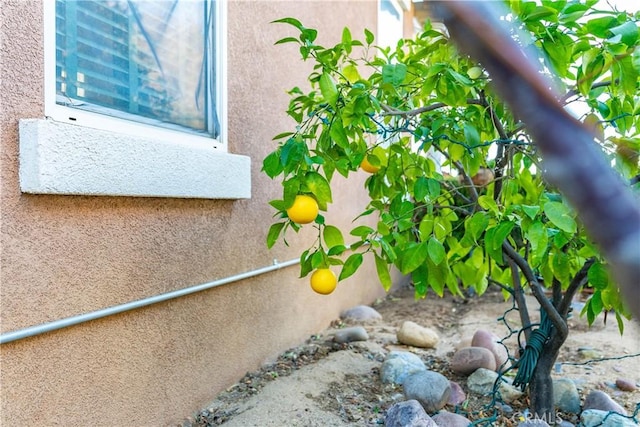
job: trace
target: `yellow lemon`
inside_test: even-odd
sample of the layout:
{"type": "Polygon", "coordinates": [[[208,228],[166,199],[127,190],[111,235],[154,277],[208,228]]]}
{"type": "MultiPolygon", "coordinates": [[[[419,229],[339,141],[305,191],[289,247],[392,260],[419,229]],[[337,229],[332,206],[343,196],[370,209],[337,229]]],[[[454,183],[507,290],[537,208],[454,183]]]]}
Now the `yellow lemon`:
{"type": "Polygon", "coordinates": [[[286,210],[288,217],[294,222],[300,224],[305,224],[313,222],[319,214],[319,207],[317,202],[313,197],[306,195],[297,195],[292,206],[286,210]]]}
{"type": "Polygon", "coordinates": [[[310,280],[311,288],[316,292],[323,295],[327,295],[331,293],[336,289],[337,281],[336,276],[333,271],[327,268],[321,268],[314,271],[311,276],[310,280]]]}
{"type": "Polygon", "coordinates": [[[372,174],[378,172],[380,169],[380,167],[372,165],[368,160],[366,156],[362,161],[360,165],[361,168],[365,171],[372,174]]]}

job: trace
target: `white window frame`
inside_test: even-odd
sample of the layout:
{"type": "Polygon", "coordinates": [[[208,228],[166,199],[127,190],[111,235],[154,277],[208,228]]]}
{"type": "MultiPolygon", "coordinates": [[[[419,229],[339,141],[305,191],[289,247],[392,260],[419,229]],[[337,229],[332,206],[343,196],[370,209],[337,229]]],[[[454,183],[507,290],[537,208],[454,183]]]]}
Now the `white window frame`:
{"type": "Polygon", "coordinates": [[[398,41],[403,38],[404,20],[405,2],[401,0],[378,0],[378,43],[386,47],[395,47],[398,41]],[[391,26],[394,28],[390,28],[390,22],[383,21],[382,16],[382,5],[383,1],[388,1],[400,17],[398,24],[400,25],[392,24],[391,26]]]}
{"type": "Polygon", "coordinates": [[[20,120],[20,178],[21,190],[26,193],[53,194],[239,199],[251,197],[250,157],[228,153],[227,78],[227,1],[215,0],[217,21],[215,26],[216,36],[216,105],[220,126],[220,136],[216,139],[67,107],[56,103],[55,62],[55,0],[43,1],[44,13],[44,109],[46,118],[20,120]]]}

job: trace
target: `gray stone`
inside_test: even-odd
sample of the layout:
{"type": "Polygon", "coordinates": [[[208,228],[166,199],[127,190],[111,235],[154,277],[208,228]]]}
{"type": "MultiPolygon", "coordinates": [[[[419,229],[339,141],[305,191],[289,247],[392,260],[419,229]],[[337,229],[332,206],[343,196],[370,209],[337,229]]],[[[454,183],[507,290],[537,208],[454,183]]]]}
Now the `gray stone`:
{"type": "Polygon", "coordinates": [[[451,393],[449,400],[448,405],[454,406],[461,405],[466,399],[466,395],[462,388],[458,383],[454,381],[450,381],[451,393]]]}
{"type": "Polygon", "coordinates": [[[426,366],[420,357],[412,353],[399,351],[391,351],[381,366],[380,371],[380,375],[382,383],[388,383],[401,385],[410,374],[426,370],[426,366]]]}
{"type": "Polygon", "coordinates": [[[385,418],[385,427],[438,427],[436,423],[429,417],[419,402],[415,400],[408,400],[408,401],[397,403],[390,407],[387,411],[385,418]]]}
{"type": "Polygon", "coordinates": [[[490,350],[493,354],[495,359],[497,371],[504,370],[508,367],[507,363],[508,359],[508,353],[506,347],[498,341],[501,339],[494,333],[482,329],[478,329],[474,335],[471,342],[471,347],[482,347],[490,350]]]}
{"type": "Polygon", "coordinates": [[[607,412],[615,412],[623,415],[627,415],[626,410],[616,402],[606,393],[598,390],[592,390],[587,396],[584,403],[583,408],[584,410],[593,409],[599,410],[607,412]]]}
{"type": "Polygon", "coordinates": [[[431,418],[437,423],[438,427],[466,427],[471,425],[471,421],[462,415],[445,411],[442,411],[437,414],[431,418]]]}
{"type": "Polygon", "coordinates": [[[553,379],[553,387],[554,403],[556,408],[564,412],[575,414],[579,414],[581,410],[581,403],[579,393],[575,384],[573,381],[567,378],[553,379]]]}
{"type": "Polygon", "coordinates": [[[637,427],[637,424],[631,419],[617,413],[594,409],[585,409],[580,416],[581,426],[588,427],[637,427]]]}
{"type": "Polygon", "coordinates": [[[629,392],[634,391],[637,389],[636,383],[634,381],[622,378],[618,378],[615,383],[616,387],[620,390],[629,392]]]}
{"type": "MultiPolygon", "coordinates": [[[[488,369],[480,368],[467,378],[467,386],[471,392],[481,395],[491,395],[494,391],[494,386],[498,378],[499,374],[494,371],[488,369]]],[[[500,394],[500,400],[506,403],[510,403],[519,398],[524,394],[517,388],[501,380],[498,385],[497,390],[500,394]]]]}
{"type": "Polygon", "coordinates": [[[370,306],[362,305],[358,305],[344,311],[340,314],[340,318],[344,320],[348,319],[358,321],[365,321],[378,320],[382,318],[381,314],[376,310],[370,306]]]}
{"type": "Polygon", "coordinates": [[[493,393],[495,383],[498,378],[498,374],[492,370],[480,368],[478,369],[472,374],[467,378],[467,385],[470,392],[481,395],[489,395],[493,393]]]}
{"type": "Polygon", "coordinates": [[[357,326],[353,327],[349,327],[336,331],[334,335],[333,340],[338,343],[347,343],[357,341],[366,341],[369,337],[366,330],[361,326],[357,326]]]}
{"type": "Polygon", "coordinates": [[[403,383],[403,389],[406,400],[417,400],[423,407],[427,413],[433,413],[443,408],[448,402],[451,392],[449,380],[441,374],[433,371],[426,370],[421,372],[414,373],[408,376],[403,383]]]}
{"type": "Polygon", "coordinates": [[[454,353],[450,363],[451,369],[455,372],[462,375],[468,375],[480,368],[488,369],[494,371],[496,370],[496,364],[494,355],[491,351],[483,347],[466,347],[460,349],[454,353]]]}
{"type": "Polygon", "coordinates": [[[416,347],[425,348],[435,348],[439,341],[439,336],[437,332],[432,329],[424,327],[410,321],[405,321],[397,333],[397,338],[399,343],[416,347]]]}

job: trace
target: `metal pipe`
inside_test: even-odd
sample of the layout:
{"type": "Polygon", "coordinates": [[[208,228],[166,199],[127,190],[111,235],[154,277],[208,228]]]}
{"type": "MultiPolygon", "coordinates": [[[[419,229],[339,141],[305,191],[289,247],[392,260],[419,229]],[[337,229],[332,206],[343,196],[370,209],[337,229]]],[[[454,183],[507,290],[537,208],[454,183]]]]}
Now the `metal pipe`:
{"type": "Polygon", "coordinates": [[[69,317],[9,332],[0,335],[0,344],[3,344],[71,326],[120,313],[132,310],[206,290],[219,286],[249,278],[294,265],[299,263],[301,259],[297,258],[281,263],[274,259],[273,265],[265,267],[206,283],[201,284],[125,303],[79,315],[69,317]]]}

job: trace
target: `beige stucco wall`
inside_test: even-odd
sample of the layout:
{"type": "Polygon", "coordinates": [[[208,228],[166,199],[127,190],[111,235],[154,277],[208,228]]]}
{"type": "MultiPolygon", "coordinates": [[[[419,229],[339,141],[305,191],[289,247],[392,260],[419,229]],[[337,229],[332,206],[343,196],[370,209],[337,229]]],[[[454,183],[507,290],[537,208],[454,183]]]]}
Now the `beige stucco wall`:
{"type": "MultiPolygon", "coordinates": [[[[1,1],[0,102],[0,207],[1,211],[0,330],[6,332],[230,276],[297,257],[313,239],[308,231],[289,236],[290,248],[279,244],[269,252],[264,243],[273,212],[267,201],[280,196],[280,186],[260,173],[262,159],[273,147],[272,136],[292,127],[284,113],[288,100],[285,90],[303,84],[311,65],[298,62],[294,45],[274,46],[274,41],[291,33],[285,25],[270,25],[269,21],[291,15],[320,30],[320,45],[338,41],[345,24],[361,35],[364,26],[375,30],[377,1],[232,1],[229,5],[229,143],[231,152],[252,156],[252,199],[231,201],[148,198],[21,195],[18,180],[18,119],[43,117],[43,40],[41,3],[23,0],[1,1]]],[[[311,292],[295,266],[160,304],[0,346],[1,425],[38,425],[147,426],[167,425],[193,413],[245,373],[327,326],[342,309],[360,303],[368,303],[383,294],[371,262],[354,277],[342,283],[334,294],[325,298],[311,292]]],[[[327,220],[346,228],[365,204],[362,175],[355,175],[337,194],[327,220]]]]}

